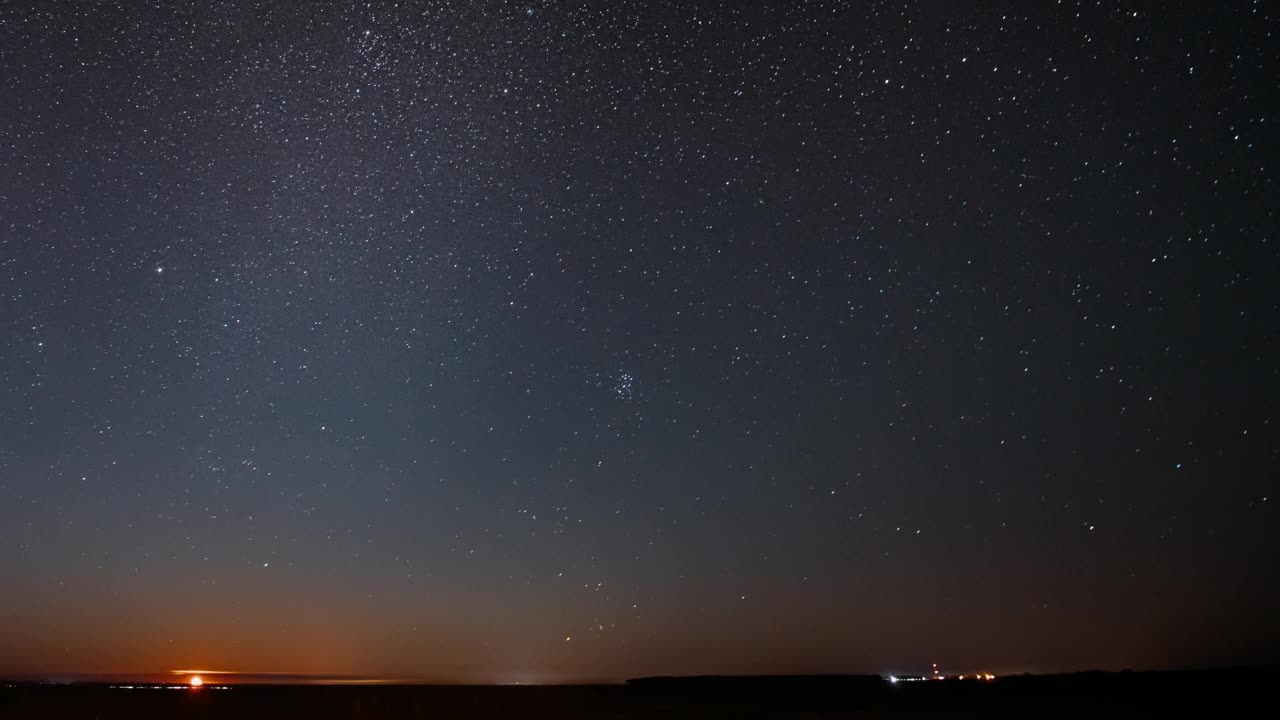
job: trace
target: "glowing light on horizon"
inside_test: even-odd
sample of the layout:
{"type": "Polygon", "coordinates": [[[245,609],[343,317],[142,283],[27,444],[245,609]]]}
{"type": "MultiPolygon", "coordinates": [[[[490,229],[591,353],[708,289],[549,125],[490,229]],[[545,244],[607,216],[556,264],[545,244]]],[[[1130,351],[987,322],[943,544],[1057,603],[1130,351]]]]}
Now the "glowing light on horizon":
{"type": "Polygon", "coordinates": [[[190,678],[189,683],[190,687],[194,689],[203,686],[203,680],[199,675],[195,675],[190,678]]]}

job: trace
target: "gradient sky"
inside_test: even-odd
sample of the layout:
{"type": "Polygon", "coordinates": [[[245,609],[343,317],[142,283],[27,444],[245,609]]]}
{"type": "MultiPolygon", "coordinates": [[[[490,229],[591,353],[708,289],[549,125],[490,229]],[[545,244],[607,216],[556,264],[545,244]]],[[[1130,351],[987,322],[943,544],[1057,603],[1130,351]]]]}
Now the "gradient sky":
{"type": "Polygon", "coordinates": [[[5,3],[0,21],[0,674],[131,673],[197,668],[497,682],[608,679],[656,673],[920,672],[929,667],[1007,671],[1233,664],[1274,660],[1280,647],[1278,541],[1280,257],[1276,211],[1276,8],[1265,3],[615,2],[241,2],[5,3]]]}

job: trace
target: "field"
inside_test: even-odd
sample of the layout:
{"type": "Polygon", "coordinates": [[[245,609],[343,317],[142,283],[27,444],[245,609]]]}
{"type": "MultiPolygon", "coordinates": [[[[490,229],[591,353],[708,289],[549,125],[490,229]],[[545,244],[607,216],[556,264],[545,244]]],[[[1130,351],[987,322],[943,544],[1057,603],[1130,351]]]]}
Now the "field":
{"type": "Polygon", "coordinates": [[[1216,717],[1237,714],[1263,700],[1270,674],[1260,671],[1203,673],[1128,673],[1006,677],[990,682],[939,681],[889,684],[875,677],[812,677],[648,679],[617,685],[517,687],[511,686],[246,686],[223,690],[124,690],[102,685],[12,685],[0,687],[0,719],[95,718],[100,720],[146,718],[786,718],[1138,717],[1197,714],[1216,717]]]}

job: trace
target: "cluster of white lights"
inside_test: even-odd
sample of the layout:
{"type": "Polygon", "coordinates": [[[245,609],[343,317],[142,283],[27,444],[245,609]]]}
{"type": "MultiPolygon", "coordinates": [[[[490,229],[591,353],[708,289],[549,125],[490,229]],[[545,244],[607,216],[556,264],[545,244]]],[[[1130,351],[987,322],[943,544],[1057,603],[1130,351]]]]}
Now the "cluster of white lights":
{"type": "MultiPolygon", "coordinates": [[[[891,674],[888,678],[889,682],[895,684],[902,682],[920,682],[932,680],[946,680],[948,676],[938,674],[927,677],[918,676],[898,677],[891,674]]],[[[990,681],[996,678],[995,674],[987,673],[978,673],[971,675],[960,675],[954,678],[960,680],[973,679],[990,681]]]]}

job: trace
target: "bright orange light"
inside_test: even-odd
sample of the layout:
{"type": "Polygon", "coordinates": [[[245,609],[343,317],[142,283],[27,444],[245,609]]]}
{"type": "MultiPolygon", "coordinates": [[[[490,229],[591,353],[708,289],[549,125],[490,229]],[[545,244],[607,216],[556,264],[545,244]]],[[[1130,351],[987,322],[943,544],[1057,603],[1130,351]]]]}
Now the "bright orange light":
{"type": "Polygon", "coordinates": [[[203,681],[199,675],[195,675],[190,678],[189,682],[190,688],[198,688],[203,685],[203,681]]]}

